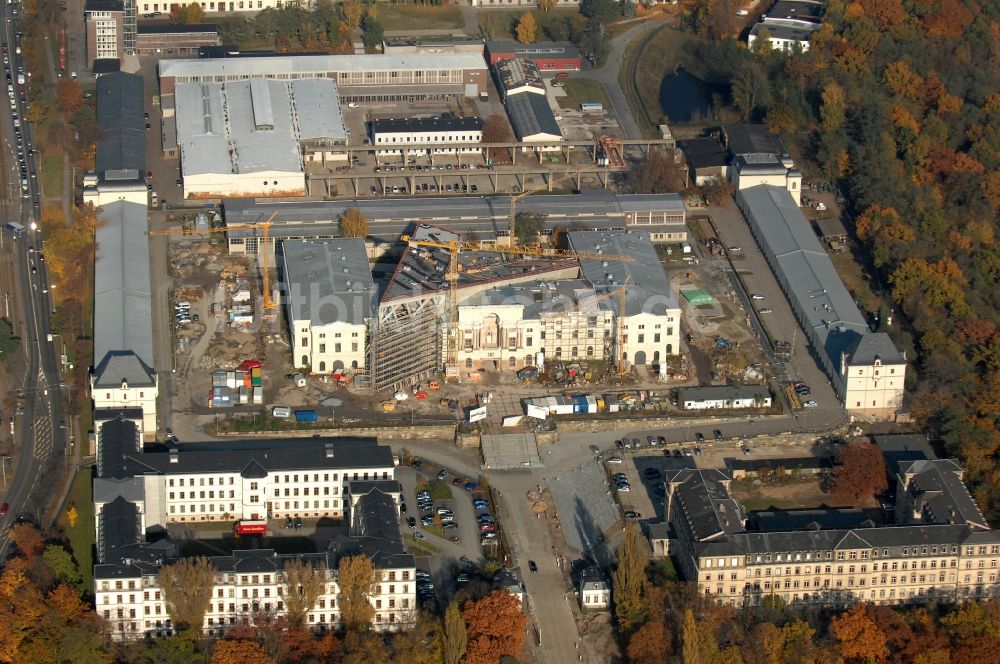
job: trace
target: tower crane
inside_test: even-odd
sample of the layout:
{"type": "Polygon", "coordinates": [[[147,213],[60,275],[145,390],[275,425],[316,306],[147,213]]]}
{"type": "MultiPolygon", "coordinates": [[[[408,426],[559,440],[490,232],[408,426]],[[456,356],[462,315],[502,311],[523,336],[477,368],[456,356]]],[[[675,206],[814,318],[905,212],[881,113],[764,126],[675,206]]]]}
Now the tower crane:
{"type": "Polygon", "coordinates": [[[170,229],[158,231],[149,231],[149,236],[163,236],[192,235],[202,233],[222,233],[239,230],[262,231],[262,243],[258,245],[257,255],[258,259],[258,265],[261,276],[263,303],[263,308],[268,311],[276,306],[271,296],[270,283],[270,257],[268,249],[270,242],[270,229],[277,212],[270,215],[267,220],[258,223],[248,224],[233,224],[218,228],[212,228],[200,230],[176,229],[170,229]]]}
{"type": "Polygon", "coordinates": [[[595,303],[599,303],[611,298],[618,297],[618,306],[616,320],[616,333],[614,339],[614,347],[611,354],[613,366],[615,366],[619,375],[626,373],[626,363],[623,357],[624,341],[625,300],[627,292],[627,287],[631,280],[631,275],[628,275],[622,285],[618,288],[606,292],[600,295],[595,299],[595,303]]]}
{"type": "MultiPolygon", "coordinates": [[[[449,325],[447,333],[446,358],[446,377],[457,377],[458,325],[458,284],[460,268],[458,259],[460,252],[465,251],[484,253],[494,253],[518,256],[532,256],[556,258],[587,259],[622,262],[635,262],[635,257],[623,255],[550,249],[539,247],[491,247],[484,249],[476,242],[455,240],[445,241],[435,241],[417,240],[408,235],[403,235],[400,240],[412,247],[426,247],[448,250],[450,257],[445,277],[449,284],[449,325]]],[[[624,287],[621,307],[624,307],[624,287]]]]}

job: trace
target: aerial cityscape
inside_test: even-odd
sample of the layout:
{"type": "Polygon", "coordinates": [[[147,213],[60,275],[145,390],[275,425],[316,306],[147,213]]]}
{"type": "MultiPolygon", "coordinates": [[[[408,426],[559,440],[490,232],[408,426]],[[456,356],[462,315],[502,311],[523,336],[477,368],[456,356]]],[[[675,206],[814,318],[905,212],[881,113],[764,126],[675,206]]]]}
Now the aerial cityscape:
{"type": "Polygon", "coordinates": [[[0,237],[0,662],[143,664],[560,664],[574,662],[637,664],[954,664],[1000,662],[1000,301],[1000,4],[970,0],[274,0],[174,3],[127,0],[11,0],[3,5],[2,51],[9,102],[0,121],[4,183],[0,237]]]}

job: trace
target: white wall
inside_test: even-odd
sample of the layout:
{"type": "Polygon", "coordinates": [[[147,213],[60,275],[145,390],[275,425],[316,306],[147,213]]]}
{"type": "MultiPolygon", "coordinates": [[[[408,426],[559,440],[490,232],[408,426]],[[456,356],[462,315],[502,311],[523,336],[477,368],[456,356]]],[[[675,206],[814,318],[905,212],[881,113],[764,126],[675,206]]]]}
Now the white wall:
{"type": "Polygon", "coordinates": [[[844,405],[848,411],[884,410],[896,410],[903,404],[906,364],[880,364],[865,366],[852,365],[848,367],[845,383],[844,405]]]}
{"type": "Polygon", "coordinates": [[[315,374],[331,374],[338,368],[364,367],[366,363],[366,330],[364,325],[354,325],[343,321],[315,327],[308,321],[295,321],[293,326],[292,347],[293,366],[297,369],[303,369],[315,374]]]}
{"type": "Polygon", "coordinates": [[[112,408],[141,408],[143,412],[143,434],[156,435],[156,401],[158,394],[158,376],[154,380],[155,384],[150,387],[135,387],[129,386],[126,390],[120,387],[110,388],[97,388],[92,385],[91,390],[95,409],[112,408]]]}
{"type": "MultiPolygon", "coordinates": [[[[186,198],[205,198],[246,196],[257,197],[284,195],[305,195],[305,176],[303,172],[265,171],[260,172],[236,174],[230,173],[208,173],[183,176],[183,192],[186,198]]],[[[170,197],[165,191],[160,194],[170,197]]]]}
{"type": "Polygon", "coordinates": [[[670,355],[680,354],[680,309],[670,309],[663,315],[643,313],[625,318],[624,332],[626,339],[622,351],[628,355],[626,361],[630,364],[640,363],[647,365],[657,363],[670,355]],[[638,355],[644,353],[644,358],[638,355]]]}

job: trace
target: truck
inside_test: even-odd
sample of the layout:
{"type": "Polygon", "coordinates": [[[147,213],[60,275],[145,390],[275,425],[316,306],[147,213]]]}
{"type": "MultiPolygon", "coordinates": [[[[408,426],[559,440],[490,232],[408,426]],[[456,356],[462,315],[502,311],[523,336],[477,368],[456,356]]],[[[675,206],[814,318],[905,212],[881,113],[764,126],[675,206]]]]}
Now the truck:
{"type": "Polygon", "coordinates": [[[234,531],[237,536],[252,535],[267,535],[267,520],[252,519],[254,520],[242,520],[236,523],[234,531]]]}
{"type": "Polygon", "coordinates": [[[23,235],[26,231],[25,227],[21,224],[16,222],[9,222],[4,225],[4,229],[11,232],[15,235],[23,235]]]}
{"type": "Polygon", "coordinates": [[[297,410],[294,412],[295,420],[298,422],[315,422],[319,419],[315,410],[307,409],[309,410],[297,410]]]}

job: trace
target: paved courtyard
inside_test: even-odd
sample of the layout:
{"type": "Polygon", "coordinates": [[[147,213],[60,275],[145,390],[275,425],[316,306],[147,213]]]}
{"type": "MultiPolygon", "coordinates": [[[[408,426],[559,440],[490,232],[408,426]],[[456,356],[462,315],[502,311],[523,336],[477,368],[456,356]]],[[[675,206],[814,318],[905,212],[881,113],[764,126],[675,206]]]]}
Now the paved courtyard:
{"type": "Polygon", "coordinates": [[[493,470],[528,470],[543,466],[538,450],[534,435],[530,433],[514,433],[512,434],[483,434],[481,441],[481,446],[485,468],[493,470]]]}
{"type": "Polygon", "coordinates": [[[618,509],[610,494],[610,489],[602,468],[595,460],[591,459],[570,471],[547,480],[555,502],[562,531],[568,546],[581,552],[586,552],[596,547],[601,541],[605,532],[620,522],[618,509]]]}

